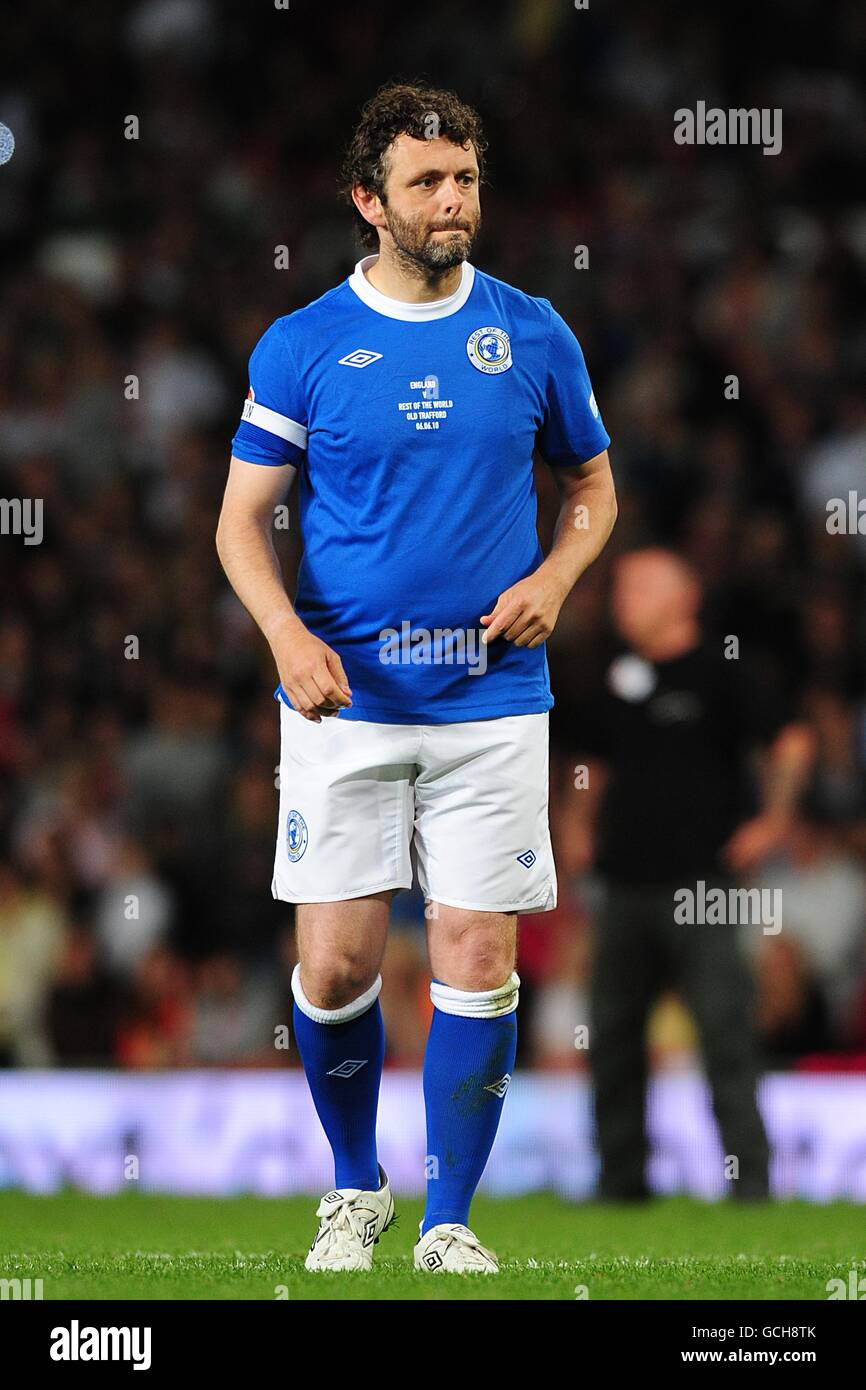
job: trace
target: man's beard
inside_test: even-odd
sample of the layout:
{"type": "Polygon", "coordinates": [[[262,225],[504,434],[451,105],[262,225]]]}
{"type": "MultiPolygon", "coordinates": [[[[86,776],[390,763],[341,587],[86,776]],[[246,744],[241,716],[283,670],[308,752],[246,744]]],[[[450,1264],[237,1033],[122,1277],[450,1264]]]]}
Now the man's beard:
{"type": "Polygon", "coordinates": [[[462,216],[453,224],[459,234],[433,236],[437,224],[431,229],[421,213],[413,218],[402,218],[386,205],[384,210],[388,229],[393,239],[398,258],[414,268],[420,267],[435,274],[450,269],[468,259],[480,226],[480,213],[474,223],[470,217],[462,216]]]}

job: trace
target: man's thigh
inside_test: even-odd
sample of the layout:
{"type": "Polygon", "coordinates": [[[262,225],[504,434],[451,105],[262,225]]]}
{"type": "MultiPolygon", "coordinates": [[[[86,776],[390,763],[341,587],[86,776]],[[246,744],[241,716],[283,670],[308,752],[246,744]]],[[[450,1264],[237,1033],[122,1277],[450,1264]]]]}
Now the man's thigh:
{"type": "Polygon", "coordinates": [[[555,909],[557,885],[548,822],[548,715],[543,713],[423,727],[414,789],[414,859],[423,896],[445,907],[502,915],[555,909]]]}
{"type": "Polygon", "coordinates": [[[669,968],[663,932],[659,930],[659,896],[654,887],[606,882],[599,910],[593,920],[590,936],[590,973],[593,1017],[599,1026],[617,1026],[624,1023],[636,1030],[642,1030],[652,1004],[667,981],[669,968]]]}
{"type": "MultiPolygon", "coordinates": [[[[719,922],[697,921],[692,923],[671,921],[669,928],[672,952],[677,962],[677,986],[695,1017],[704,1042],[711,1035],[728,1038],[730,1047],[735,1050],[739,1044],[751,1049],[755,1002],[755,980],[751,965],[744,952],[738,925],[729,921],[719,922]]],[[[735,884],[725,876],[708,874],[706,881],[726,893],[735,884]]]]}
{"type": "Polygon", "coordinates": [[[371,985],[380,972],[385,949],[393,890],[364,897],[339,901],[303,903],[296,908],[296,936],[303,988],[313,1002],[325,1007],[319,999],[312,999],[312,992],[325,988],[347,988],[349,996],[362,992],[371,985]]]}
{"type": "Polygon", "coordinates": [[[418,736],[416,726],[386,725],[330,718],[315,724],[280,702],[281,735],[279,821],[272,888],[274,898],[300,904],[340,903],[412,885],[410,846],[413,817],[413,787],[418,736]]]}

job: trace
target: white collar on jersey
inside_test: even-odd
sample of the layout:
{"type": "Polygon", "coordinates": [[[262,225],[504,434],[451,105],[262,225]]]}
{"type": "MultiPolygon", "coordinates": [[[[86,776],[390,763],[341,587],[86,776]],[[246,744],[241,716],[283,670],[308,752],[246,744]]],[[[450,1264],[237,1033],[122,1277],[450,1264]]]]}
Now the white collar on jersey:
{"type": "Polygon", "coordinates": [[[407,321],[427,321],[446,317],[455,313],[465,304],[473,287],[475,271],[469,262],[463,262],[461,268],[461,280],[456,291],[442,299],[420,303],[397,300],[383,294],[373,286],[366,277],[365,271],[378,260],[378,254],[373,254],[365,257],[357,263],[348,280],[349,285],[362,301],[378,313],[391,318],[407,321]]]}

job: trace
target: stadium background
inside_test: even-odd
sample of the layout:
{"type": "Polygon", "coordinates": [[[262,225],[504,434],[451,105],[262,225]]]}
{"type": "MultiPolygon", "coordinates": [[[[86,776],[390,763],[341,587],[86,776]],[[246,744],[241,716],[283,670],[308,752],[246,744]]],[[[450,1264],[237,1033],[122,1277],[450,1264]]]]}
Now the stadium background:
{"type": "MultiPolygon", "coordinates": [[[[586,1016],[586,935],[595,884],[571,873],[563,807],[573,792],[575,727],[612,644],[605,601],[612,558],[649,538],[672,544],[701,568],[712,626],[738,635],[785,684],[817,734],[818,759],[805,823],[785,853],[787,902],[804,904],[794,931],[763,939],[755,956],[765,1063],[770,1071],[866,1071],[866,536],[828,534],[826,505],[866,482],[866,181],[866,107],[855,77],[866,59],[866,27],[858,1],[767,3],[757,26],[753,7],[623,3],[578,11],[565,0],[426,7],[291,4],[288,10],[197,0],[71,6],[45,0],[4,20],[0,115],[17,142],[0,180],[0,497],[44,498],[44,541],[0,536],[0,1062],[18,1084],[35,1068],[298,1068],[294,1051],[274,1047],[274,1025],[288,1021],[288,979],[295,959],[291,910],[269,898],[276,805],[277,710],[270,653],[226,586],[212,542],[232,437],[246,390],[246,357],[265,325],[343,279],[360,255],[335,189],[340,154],[360,105],[385,78],[425,76],[479,106],[490,145],[482,238],[472,259],[487,271],[552,300],[582,341],[609,432],[621,513],[611,546],[570,597],[549,647],[552,682],[551,816],[562,894],[556,914],[522,921],[519,1073],[526,1094],[533,1067],[570,1076],[583,1069],[573,1030],[586,1016]],[[695,103],[783,108],[784,145],[775,158],[748,147],[682,147],[673,141],[673,110],[695,103]],[[739,400],[724,398],[727,374],[739,377],[739,400]],[[124,138],[127,116],[140,120],[138,139],[124,138]],[[574,268],[579,245],[589,247],[589,268],[574,268]],[[288,268],[275,269],[277,247],[288,247],[288,268]]],[[[383,996],[389,1071],[420,1066],[429,1017],[422,904],[405,893],[396,901],[383,996]]],[[[691,1021],[672,994],[655,1010],[650,1031],[656,1068],[677,1075],[695,1064],[691,1021]]],[[[539,466],[540,528],[548,537],[557,506],[551,480],[539,466]]],[[[290,576],[298,542],[291,529],[278,540],[290,576]]]]}

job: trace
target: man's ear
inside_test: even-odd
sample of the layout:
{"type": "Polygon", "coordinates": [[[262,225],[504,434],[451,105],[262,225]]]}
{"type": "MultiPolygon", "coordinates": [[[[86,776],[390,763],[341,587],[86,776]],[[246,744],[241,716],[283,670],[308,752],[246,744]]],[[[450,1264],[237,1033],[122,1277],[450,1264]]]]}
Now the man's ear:
{"type": "Polygon", "coordinates": [[[351,197],[359,212],[370,225],[377,227],[385,226],[385,218],[380,198],[377,194],[366,189],[360,184],[355,184],[352,189],[351,197]]]}

